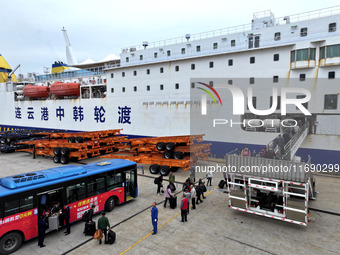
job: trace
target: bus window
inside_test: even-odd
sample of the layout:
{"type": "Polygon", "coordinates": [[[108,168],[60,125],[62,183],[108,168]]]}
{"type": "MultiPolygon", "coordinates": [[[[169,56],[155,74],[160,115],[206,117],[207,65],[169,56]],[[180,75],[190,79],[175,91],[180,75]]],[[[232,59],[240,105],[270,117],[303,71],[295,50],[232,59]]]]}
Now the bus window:
{"type": "Polygon", "coordinates": [[[121,185],[122,181],[122,173],[108,173],[107,180],[108,191],[109,190],[110,190],[115,188],[123,186],[121,185]]]}
{"type": "Polygon", "coordinates": [[[105,177],[94,177],[93,179],[89,180],[89,183],[87,184],[88,194],[87,198],[88,197],[94,196],[105,192],[105,177]]]}
{"type": "Polygon", "coordinates": [[[18,199],[14,199],[4,203],[5,214],[4,216],[6,217],[20,212],[19,207],[19,201],[18,199]]]}
{"type": "Polygon", "coordinates": [[[33,203],[33,196],[29,196],[27,197],[21,198],[20,201],[20,210],[21,212],[29,210],[34,208],[33,203]]]}
{"type": "Polygon", "coordinates": [[[82,199],[86,198],[85,189],[85,183],[78,183],[80,184],[71,185],[66,187],[66,189],[67,203],[71,203],[82,199]]]}

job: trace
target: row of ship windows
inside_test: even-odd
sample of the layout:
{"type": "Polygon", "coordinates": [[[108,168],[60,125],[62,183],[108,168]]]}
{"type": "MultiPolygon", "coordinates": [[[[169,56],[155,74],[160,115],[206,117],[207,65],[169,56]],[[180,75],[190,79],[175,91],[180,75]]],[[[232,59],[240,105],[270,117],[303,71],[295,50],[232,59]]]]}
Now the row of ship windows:
{"type": "MultiPolygon", "coordinates": [[[[274,54],[273,57],[273,61],[279,61],[279,54],[274,54]]],[[[255,57],[250,57],[250,64],[256,63],[255,62],[255,57]]],[[[233,66],[233,59],[229,59],[228,62],[228,66],[233,66]]],[[[209,68],[214,68],[214,63],[215,62],[211,61],[209,63],[209,68]]],[[[191,64],[191,70],[195,70],[196,69],[196,65],[195,64],[191,64]]],[[[160,67],[160,73],[164,73],[164,68],[162,67],[160,67]]],[[[146,74],[149,75],[150,75],[150,69],[146,69],[146,74]]],[[[175,71],[178,72],[179,70],[179,66],[175,66],[175,71]]],[[[134,76],[137,76],[137,70],[134,70],[133,73],[134,76]]],[[[122,77],[125,77],[126,73],[124,72],[122,72],[122,77]]],[[[114,73],[111,73],[111,78],[114,78],[114,73]]]]}
{"type": "MultiPolygon", "coordinates": [[[[324,109],[327,110],[336,110],[338,107],[338,95],[336,94],[328,94],[324,95],[324,109]]],[[[281,98],[279,95],[277,98],[277,106],[276,110],[280,110],[281,102],[281,98]]],[[[257,98],[256,97],[252,97],[252,102],[255,109],[256,109],[256,102],[257,98]]],[[[270,100],[269,107],[271,107],[273,102],[273,98],[271,95],[270,100]]],[[[300,95],[299,95],[295,97],[298,99],[304,98],[306,96],[300,95]]],[[[308,108],[308,103],[304,103],[303,105],[307,110],[308,108]]],[[[248,105],[247,108],[249,111],[248,105]]],[[[298,109],[297,106],[296,109],[298,109]]]]}
{"type": "MultiPolygon", "coordinates": [[[[316,60],[316,48],[303,48],[305,49],[300,49],[291,51],[291,62],[302,61],[316,60]]],[[[329,45],[321,47],[320,48],[320,59],[339,57],[340,57],[340,44],[335,44],[337,45],[329,45]]]]}
{"type": "MultiPolygon", "coordinates": [[[[328,73],[328,79],[335,79],[335,71],[331,71],[329,72],[328,73]]],[[[299,81],[305,81],[306,79],[306,75],[305,73],[301,73],[299,76],[299,81]]],[[[278,83],[279,81],[279,76],[273,76],[273,83],[278,83]]],[[[249,80],[249,84],[255,84],[255,77],[250,77],[249,80]]],[[[150,91],[151,90],[151,86],[149,85],[146,86],[146,91],[150,91]]],[[[233,80],[231,79],[229,80],[228,81],[228,85],[233,85],[233,80]]],[[[176,83],[175,85],[175,89],[178,90],[179,88],[179,83],[176,83]]],[[[213,87],[214,85],[213,81],[209,81],[209,85],[213,87]]],[[[162,84],[160,84],[160,90],[164,90],[164,85],[162,84]]],[[[122,92],[125,93],[126,91],[126,87],[122,87],[122,92]]],[[[133,89],[134,92],[137,92],[137,86],[134,86],[133,89]]],[[[195,88],[195,83],[191,83],[191,88],[195,88]]],[[[111,88],[111,93],[114,93],[114,88],[111,88]]]]}
{"type": "MultiPolygon", "coordinates": [[[[260,45],[260,36],[249,36],[248,41],[248,48],[258,48],[260,45]]],[[[308,27],[304,27],[300,29],[300,37],[304,37],[308,35],[308,27]]],[[[329,24],[328,28],[328,32],[335,32],[336,30],[336,23],[334,22],[329,24]]],[[[281,32],[278,32],[274,33],[274,40],[276,41],[281,40],[281,32]]],[[[234,39],[230,41],[230,46],[235,48],[236,44],[236,40],[234,39]]],[[[218,44],[219,43],[215,42],[213,44],[213,48],[214,50],[218,49],[218,44]]],[[[196,48],[196,52],[201,52],[201,46],[197,44],[196,48]]],[[[181,48],[181,54],[185,54],[186,52],[186,48],[181,48]]],[[[167,49],[167,57],[171,56],[171,51],[167,49]]],[[[158,58],[158,52],[154,52],[154,58],[158,58]]],[[[143,55],[139,55],[140,60],[143,60],[143,55]]],[[[129,57],[126,57],[126,62],[129,62],[129,57]]],[[[226,40],[226,38],[222,38],[222,40],[226,40]]]]}

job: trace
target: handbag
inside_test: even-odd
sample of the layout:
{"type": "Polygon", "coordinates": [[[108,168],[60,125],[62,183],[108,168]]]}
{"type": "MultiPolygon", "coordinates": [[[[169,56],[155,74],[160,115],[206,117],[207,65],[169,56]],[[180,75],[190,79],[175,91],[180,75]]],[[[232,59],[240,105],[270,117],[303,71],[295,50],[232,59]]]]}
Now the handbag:
{"type": "Polygon", "coordinates": [[[101,230],[99,229],[95,232],[94,236],[94,240],[95,239],[99,240],[103,238],[103,234],[101,230]]]}

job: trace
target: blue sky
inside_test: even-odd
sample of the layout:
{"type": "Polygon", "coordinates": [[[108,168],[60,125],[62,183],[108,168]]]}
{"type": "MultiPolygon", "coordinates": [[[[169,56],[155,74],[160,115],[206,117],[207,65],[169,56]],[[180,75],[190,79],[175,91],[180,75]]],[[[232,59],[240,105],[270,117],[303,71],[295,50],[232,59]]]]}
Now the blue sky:
{"type": "Polygon", "coordinates": [[[263,0],[249,1],[241,0],[237,1],[195,0],[178,1],[128,0],[123,1],[109,0],[72,0],[44,1],[32,0],[28,1],[22,0],[2,0],[1,4],[0,51],[12,68],[21,63],[21,67],[17,72],[25,74],[29,72],[43,73],[43,66],[51,67],[52,63],[57,60],[66,62],[66,55],[65,46],[61,30],[64,25],[79,63],[89,57],[96,61],[106,57],[110,52],[119,56],[122,48],[140,44],[145,40],[152,42],[185,35],[187,33],[193,34],[232,26],[250,23],[254,12],[270,10],[278,17],[334,6],[339,4],[338,0],[311,1],[303,0],[289,0],[281,1],[263,0]]]}

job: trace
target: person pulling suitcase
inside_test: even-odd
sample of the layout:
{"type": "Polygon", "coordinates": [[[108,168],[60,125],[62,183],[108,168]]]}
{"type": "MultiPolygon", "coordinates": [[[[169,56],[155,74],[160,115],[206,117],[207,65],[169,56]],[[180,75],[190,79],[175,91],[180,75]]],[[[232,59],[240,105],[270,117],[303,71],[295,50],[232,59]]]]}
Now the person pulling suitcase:
{"type": "Polygon", "coordinates": [[[91,209],[84,213],[83,217],[85,222],[84,232],[82,232],[86,235],[88,235],[93,236],[96,230],[96,223],[92,220],[94,212],[94,210],[96,206],[93,204],[91,207],[91,209]]]}

